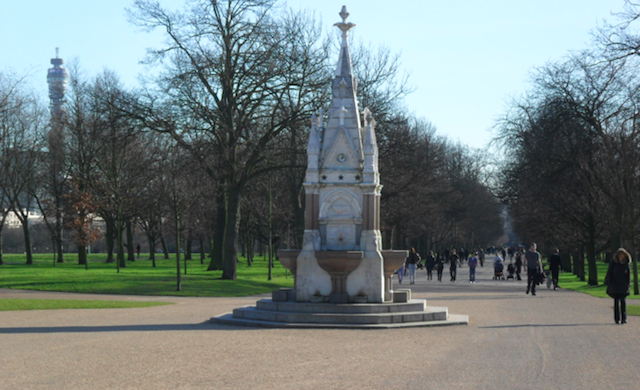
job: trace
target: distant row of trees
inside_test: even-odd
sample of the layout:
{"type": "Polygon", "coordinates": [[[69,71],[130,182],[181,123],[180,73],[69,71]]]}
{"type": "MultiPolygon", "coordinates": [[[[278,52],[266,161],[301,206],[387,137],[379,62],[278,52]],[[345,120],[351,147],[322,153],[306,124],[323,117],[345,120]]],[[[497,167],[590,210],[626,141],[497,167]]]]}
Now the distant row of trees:
{"type": "MultiPolygon", "coordinates": [[[[637,70],[640,63],[640,36],[632,34],[631,25],[640,15],[640,6],[628,2],[619,24],[605,26],[595,33],[596,39],[589,49],[571,54],[561,60],[552,62],[536,70],[531,90],[522,98],[514,102],[499,124],[500,140],[507,153],[503,170],[501,196],[508,206],[515,230],[522,240],[542,243],[546,248],[559,247],[566,254],[575,254],[573,265],[566,256],[566,264],[591,285],[598,285],[596,258],[600,252],[610,254],[623,245],[636,255],[640,228],[640,78],[637,70]],[[588,268],[583,270],[585,252],[588,268]]],[[[635,293],[638,295],[637,266],[634,261],[635,293]]]]}
{"type": "MultiPolygon", "coordinates": [[[[238,247],[251,263],[255,241],[273,242],[282,247],[301,247],[304,222],[303,186],[310,115],[328,105],[335,60],[334,35],[324,33],[312,15],[281,10],[273,0],[190,1],[184,11],[169,12],[154,1],[136,0],[128,11],[131,22],[145,30],[162,29],[166,38],[164,46],[147,52],[149,71],[140,90],[125,89],[114,72],[106,71],[95,77],[85,77],[78,66],[70,66],[70,81],[63,115],[50,117],[37,96],[32,96],[23,82],[4,74],[0,86],[0,104],[14,105],[24,99],[31,109],[17,109],[8,117],[2,110],[1,200],[3,212],[41,207],[58,250],[58,261],[63,261],[61,231],[71,229],[78,244],[81,263],[86,261],[84,247],[97,237],[90,220],[94,214],[102,218],[106,224],[107,260],[126,268],[125,247],[133,256],[132,233],[135,228],[144,232],[152,249],[169,235],[174,236],[178,252],[196,241],[211,248],[209,270],[222,269],[224,279],[235,279],[238,247]],[[28,184],[4,180],[15,175],[28,184]]],[[[357,44],[352,52],[361,108],[370,107],[377,121],[381,176],[385,186],[382,199],[384,246],[398,248],[414,245],[426,250],[454,245],[479,246],[491,243],[503,233],[500,206],[487,187],[483,170],[485,159],[481,154],[437,136],[433,125],[406,113],[401,100],[410,91],[406,76],[400,73],[398,56],[385,49],[374,50],[357,44]]],[[[25,238],[29,227],[24,223],[25,238]]]]}

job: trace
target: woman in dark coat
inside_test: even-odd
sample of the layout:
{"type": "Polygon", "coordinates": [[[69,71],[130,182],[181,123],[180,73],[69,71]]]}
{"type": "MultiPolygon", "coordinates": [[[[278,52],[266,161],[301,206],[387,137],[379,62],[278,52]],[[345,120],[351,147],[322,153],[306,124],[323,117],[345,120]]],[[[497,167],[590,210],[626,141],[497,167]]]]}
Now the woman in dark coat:
{"type": "Polygon", "coordinates": [[[436,259],[435,266],[435,268],[437,272],[437,278],[440,283],[442,280],[443,271],[444,265],[444,257],[442,253],[439,253],[436,259]]]}
{"type": "Polygon", "coordinates": [[[614,299],[614,318],[616,324],[626,324],[626,298],[630,293],[630,263],[632,259],[629,253],[621,247],[615,254],[609,265],[605,280],[607,286],[607,294],[614,299]]]}
{"type": "Polygon", "coordinates": [[[520,275],[522,270],[523,263],[522,260],[522,256],[519,250],[516,254],[515,259],[516,274],[517,280],[522,280],[520,275]]]}

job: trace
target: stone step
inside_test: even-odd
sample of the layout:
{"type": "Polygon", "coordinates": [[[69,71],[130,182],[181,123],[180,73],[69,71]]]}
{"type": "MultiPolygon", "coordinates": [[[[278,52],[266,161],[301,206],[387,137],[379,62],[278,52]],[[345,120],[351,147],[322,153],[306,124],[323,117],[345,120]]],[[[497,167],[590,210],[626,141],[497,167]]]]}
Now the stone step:
{"type": "Polygon", "coordinates": [[[253,306],[248,306],[242,308],[234,309],[233,314],[234,318],[285,323],[305,323],[328,324],[387,324],[417,322],[438,321],[445,321],[448,317],[448,308],[429,307],[422,311],[387,313],[368,313],[364,314],[342,313],[299,313],[268,311],[260,310],[253,306]]]}
{"type": "Polygon", "coordinates": [[[258,310],[265,311],[294,313],[324,313],[347,314],[365,314],[388,313],[401,313],[423,312],[427,307],[425,299],[414,299],[406,303],[359,304],[340,304],[318,303],[294,302],[274,302],[270,299],[263,299],[256,302],[256,306],[258,310]]]}
{"type": "Polygon", "coordinates": [[[469,317],[466,315],[449,314],[447,320],[412,322],[403,323],[371,324],[336,324],[314,323],[291,323],[254,320],[243,318],[237,318],[233,317],[232,313],[226,313],[220,316],[211,318],[210,321],[212,324],[236,326],[256,327],[267,328],[289,328],[310,329],[314,328],[337,329],[387,329],[400,328],[431,327],[460,325],[469,325],[469,317]]]}

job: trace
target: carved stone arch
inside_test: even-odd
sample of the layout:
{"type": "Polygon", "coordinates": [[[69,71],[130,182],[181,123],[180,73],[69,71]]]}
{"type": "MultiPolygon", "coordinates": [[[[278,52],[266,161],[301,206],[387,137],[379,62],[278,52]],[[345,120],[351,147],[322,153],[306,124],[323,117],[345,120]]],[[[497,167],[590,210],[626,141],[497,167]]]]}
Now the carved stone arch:
{"type": "Polygon", "coordinates": [[[353,193],[340,189],[328,194],[326,199],[322,204],[320,211],[320,218],[345,219],[360,218],[362,214],[361,208],[359,203],[353,193]]]}

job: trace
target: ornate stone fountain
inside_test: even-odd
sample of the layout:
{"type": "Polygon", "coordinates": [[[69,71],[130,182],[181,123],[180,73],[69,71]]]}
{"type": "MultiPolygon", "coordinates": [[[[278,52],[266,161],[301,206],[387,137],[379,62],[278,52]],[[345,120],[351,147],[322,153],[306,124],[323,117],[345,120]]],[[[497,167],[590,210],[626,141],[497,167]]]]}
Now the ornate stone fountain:
{"type": "Polygon", "coordinates": [[[376,123],[370,110],[365,108],[361,119],[356,96],[357,83],[353,73],[348,41],[348,31],[356,25],[346,21],[349,14],[343,5],[340,15],[343,21],[335,24],[342,32],[341,48],[332,85],[332,100],[327,115],[322,111],[312,117],[307,148],[308,159],[305,181],[305,228],[302,250],[280,250],[277,255],[283,265],[295,275],[294,290],[281,290],[274,293],[271,300],[258,300],[257,307],[238,308],[230,315],[212,318],[212,322],[245,325],[276,326],[380,327],[395,326],[417,326],[468,323],[467,316],[449,316],[446,308],[427,308],[425,300],[411,300],[409,290],[394,294],[391,276],[403,263],[408,251],[382,250],[380,227],[380,200],[381,188],[378,166],[378,150],[375,131],[376,123]]]}

